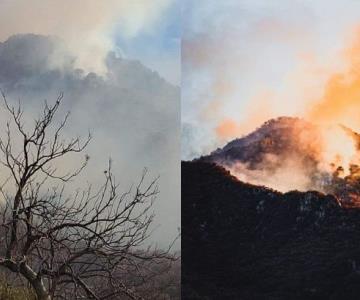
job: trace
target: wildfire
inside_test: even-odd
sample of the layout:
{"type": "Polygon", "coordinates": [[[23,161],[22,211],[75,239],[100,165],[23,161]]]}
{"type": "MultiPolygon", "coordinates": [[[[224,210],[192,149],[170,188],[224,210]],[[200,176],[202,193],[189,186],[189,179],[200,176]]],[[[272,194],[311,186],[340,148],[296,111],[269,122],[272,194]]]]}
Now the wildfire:
{"type": "Polygon", "coordinates": [[[313,124],[303,119],[290,117],[283,117],[276,119],[272,119],[265,123],[254,132],[243,138],[242,142],[236,142],[229,153],[225,151],[223,155],[217,152],[215,157],[217,162],[224,165],[235,176],[243,181],[259,185],[263,185],[284,192],[295,190],[305,191],[314,190],[335,195],[345,205],[353,204],[360,205],[360,155],[359,151],[360,135],[348,128],[340,125],[313,124]]]}
{"type": "Polygon", "coordinates": [[[234,149],[230,154],[226,153],[220,160],[234,175],[247,182],[268,186],[281,191],[298,190],[316,190],[334,195],[344,202],[353,203],[360,207],[360,136],[354,132],[360,132],[360,26],[358,26],[350,45],[345,47],[339,58],[344,62],[339,69],[334,70],[320,78],[319,91],[313,95],[305,93],[303,97],[308,109],[299,108],[294,111],[284,112],[283,107],[287,107],[288,101],[278,109],[276,103],[282,103],[282,98],[278,99],[274,97],[277,93],[261,96],[262,101],[266,101],[266,105],[261,105],[259,98],[251,102],[251,107],[255,107],[254,112],[251,108],[243,113],[241,120],[234,120],[227,117],[223,118],[214,129],[217,137],[221,142],[237,138],[249,132],[269,119],[274,120],[268,131],[260,129],[248,139],[246,143],[240,144],[239,155],[234,149]],[[282,115],[288,115],[288,122],[276,118],[282,115]],[[259,108],[267,107],[267,110],[261,109],[261,113],[257,114],[259,108]],[[302,121],[297,122],[293,116],[299,117],[302,121]],[[281,124],[279,128],[274,125],[281,124]],[[282,127],[289,129],[284,131],[282,127]]]}
{"type": "Polygon", "coordinates": [[[356,142],[352,136],[339,126],[328,126],[322,129],[322,156],[320,160],[320,168],[328,172],[333,172],[337,171],[339,177],[343,178],[346,176],[350,175],[350,170],[352,165],[359,163],[358,158],[358,150],[356,144],[356,142]]]}

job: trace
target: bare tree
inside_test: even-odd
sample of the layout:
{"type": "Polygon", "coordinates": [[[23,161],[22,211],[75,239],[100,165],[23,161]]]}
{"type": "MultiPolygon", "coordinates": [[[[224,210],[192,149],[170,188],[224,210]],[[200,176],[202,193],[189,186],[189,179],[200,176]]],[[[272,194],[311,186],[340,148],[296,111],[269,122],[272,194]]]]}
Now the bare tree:
{"type": "Polygon", "coordinates": [[[160,259],[173,259],[168,249],[162,250],[150,248],[144,249],[144,243],[151,233],[150,226],[153,220],[152,205],[158,191],[156,179],[145,185],[145,172],[136,186],[125,193],[118,193],[118,187],[111,169],[111,162],[104,174],[104,184],[94,191],[90,184],[84,190],[70,193],[64,188],[86,167],[89,157],[85,155],[83,163],[74,171],[64,174],[59,174],[62,158],[72,153],[81,153],[86,147],[91,139],[90,135],[83,141],[79,138],[65,139],[62,132],[67,122],[69,114],[56,126],[54,117],[63,98],[61,94],[53,106],[45,103],[43,111],[30,130],[26,130],[20,103],[16,108],[11,106],[2,92],[5,107],[5,111],[9,113],[10,119],[7,123],[4,136],[0,140],[0,163],[7,171],[8,176],[0,188],[2,196],[1,241],[4,250],[0,257],[0,265],[24,278],[34,290],[39,300],[60,299],[141,299],[134,288],[143,279],[142,274],[145,266],[160,259]]]}

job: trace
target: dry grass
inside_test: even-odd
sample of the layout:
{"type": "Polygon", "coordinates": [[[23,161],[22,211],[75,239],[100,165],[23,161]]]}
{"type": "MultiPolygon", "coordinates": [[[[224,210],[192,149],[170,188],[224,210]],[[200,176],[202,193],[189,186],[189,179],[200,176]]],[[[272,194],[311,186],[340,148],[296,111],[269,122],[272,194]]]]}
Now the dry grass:
{"type": "Polygon", "coordinates": [[[12,285],[12,283],[6,280],[5,276],[1,275],[0,276],[0,300],[36,300],[36,298],[32,290],[25,287],[16,286],[12,285]]]}

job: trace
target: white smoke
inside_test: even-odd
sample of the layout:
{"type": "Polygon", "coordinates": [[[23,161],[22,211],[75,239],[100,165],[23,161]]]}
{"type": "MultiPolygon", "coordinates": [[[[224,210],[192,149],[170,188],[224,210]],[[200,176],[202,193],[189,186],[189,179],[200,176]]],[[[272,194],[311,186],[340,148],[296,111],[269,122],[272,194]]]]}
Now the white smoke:
{"type": "MultiPolygon", "coordinates": [[[[180,93],[178,88],[168,83],[155,72],[143,66],[140,62],[119,58],[113,53],[108,53],[105,62],[109,76],[103,77],[96,73],[88,73],[83,70],[75,69],[72,56],[61,56],[67,67],[60,69],[51,64],[53,56],[59,48],[58,43],[67,44],[51,37],[35,35],[17,35],[0,44],[0,86],[5,92],[10,102],[17,104],[18,98],[22,102],[25,112],[24,116],[27,126],[32,124],[32,121],[38,114],[46,98],[50,104],[55,101],[60,92],[64,92],[64,98],[59,115],[63,116],[67,111],[71,111],[70,119],[64,132],[67,137],[84,136],[90,131],[94,137],[87,150],[90,159],[88,167],[83,174],[83,182],[98,183],[103,179],[103,172],[111,156],[115,174],[122,192],[128,189],[131,185],[135,184],[145,167],[149,169],[149,178],[160,176],[159,186],[160,194],[155,204],[156,225],[161,225],[153,236],[154,240],[166,245],[177,233],[177,228],[180,223],[180,148],[179,133],[180,115],[179,111],[180,93]]],[[[83,159],[83,155],[66,161],[61,169],[71,169],[83,159]]],[[[7,120],[0,105],[0,126],[5,128],[7,120]]],[[[1,172],[0,182],[3,176],[1,172]]]]}
{"type": "Polygon", "coordinates": [[[287,192],[293,190],[306,191],[313,188],[313,184],[309,176],[308,170],[294,157],[288,157],[284,158],[273,155],[266,155],[261,163],[262,167],[261,169],[252,169],[245,163],[236,162],[229,169],[232,174],[242,181],[257,185],[264,186],[283,192],[287,192]],[[281,159],[281,165],[275,169],[267,169],[266,164],[278,164],[281,159]]]}
{"type": "MultiPolygon", "coordinates": [[[[1,0],[0,5],[0,41],[4,41],[12,35],[29,33],[56,36],[65,41],[66,46],[76,59],[75,64],[78,68],[103,74],[106,70],[105,60],[108,52],[115,49],[114,38],[115,31],[119,31],[125,37],[132,37],[145,30],[152,30],[153,25],[157,22],[164,10],[168,7],[172,0],[138,0],[134,1],[122,0],[107,0],[103,1],[93,0],[77,0],[73,1],[67,0],[62,1],[52,0],[1,0]]],[[[59,48],[57,55],[53,62],[55,64],[61,63],[63,54],[59,48]]]]}

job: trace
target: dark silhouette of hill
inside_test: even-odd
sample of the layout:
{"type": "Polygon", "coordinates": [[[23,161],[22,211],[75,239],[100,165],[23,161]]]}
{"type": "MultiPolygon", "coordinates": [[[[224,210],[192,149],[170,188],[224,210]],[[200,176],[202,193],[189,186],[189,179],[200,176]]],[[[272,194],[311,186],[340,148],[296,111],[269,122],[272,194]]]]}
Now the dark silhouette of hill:
{"type": "Polygon", "coordinates": [[[182,299],[240,299],[244,300],[297,299],[360,299],[360,213],[358,209],[341,207],[335,197],[317,192],[290,192],[283,194],[267,188],[244,183],[238,180],[223,168],[212,163],[202,161],[182,162],[182,299]]]}

